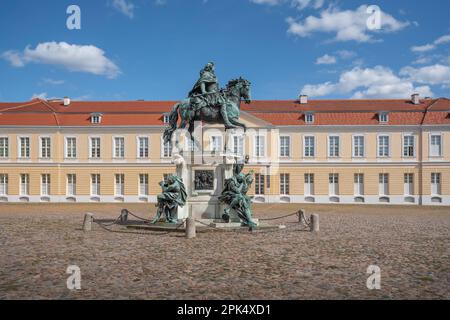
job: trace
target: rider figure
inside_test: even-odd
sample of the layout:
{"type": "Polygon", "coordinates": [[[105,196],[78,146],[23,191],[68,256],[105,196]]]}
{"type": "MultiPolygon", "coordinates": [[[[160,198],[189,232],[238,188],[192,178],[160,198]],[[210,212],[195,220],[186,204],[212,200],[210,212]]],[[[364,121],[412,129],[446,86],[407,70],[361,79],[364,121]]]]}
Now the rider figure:
{"type": "Polygon", "coordinates": [[[214,62],[209,62],[200,72],[200,77],[188,95],[191,101],[192,106],[194,111],[203,106],[205,101],[207,105],[213,107],[220,106],[220,112],[222,116],[226,128],[235,128],[235,126],[230,123],[227,112],[226,107],[225,99],[224,98],[219,90],[219,86],[217,78],[215,74],[214,62]]]}

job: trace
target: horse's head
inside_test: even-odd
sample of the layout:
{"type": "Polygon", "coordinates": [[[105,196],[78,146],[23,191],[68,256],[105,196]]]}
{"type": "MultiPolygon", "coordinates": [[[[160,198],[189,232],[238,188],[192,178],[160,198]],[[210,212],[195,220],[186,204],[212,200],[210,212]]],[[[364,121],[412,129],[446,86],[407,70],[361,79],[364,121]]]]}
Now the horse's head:
{"type": "Polygon", "coordinates": [[[227,86],[227,90],[231,91],[232,93],[237,95],[242,99],[248,104],[251,102],[251,92],[250,88],[251,84],[248,80],[241,78],[230,80],[227,86]]]}

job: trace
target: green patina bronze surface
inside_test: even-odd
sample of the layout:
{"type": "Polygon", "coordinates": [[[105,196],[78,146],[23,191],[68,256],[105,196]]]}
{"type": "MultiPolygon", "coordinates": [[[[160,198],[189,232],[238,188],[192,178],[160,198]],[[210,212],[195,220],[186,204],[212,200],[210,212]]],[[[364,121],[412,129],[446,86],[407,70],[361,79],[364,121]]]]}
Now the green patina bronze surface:
{"type": "Polygon", "coordinates": [[[246,174],[242,173],[244,167],[244,163],[238,163],[233,166],[233,176],[225,181],[225,185],[219,200],[223,203],[229,206],[225,209],[222,217],[225,221],[229,221],[230,217],[230,211],[234,210],[240,219],[243,225],[253,228],[258,225],[252,220],[251,198],[246,195],[253,181],[253,176],[254,172],[252,171],[246,174]]]}
{"type": "Polygon", "coordinates": [[[172,223],[176,223],[178,222],[176,218],[177,210],[178,206],[183,207],[186,202],[187,198],[187,193],[183,182],[181,178],[175,175],[172,175],[167,178],[167,181],[162,181],[159,183],[162,189],[162,193],[157,196],[157,214],[156,218],[152,222],[153,224],[159,221],[162,215],[164,215],[167,222],[172,223]]]}
{"type": "Polygon", "coordinates": [[[211,61],[201,70],[199,79],[189,93],[188,98],[178,103],[173,107],[169,117],[169,125],[164,134],[164,141],[169,142],[177,127],[178,118],[181,117],[180,128],[184,129],[188,126],[188,130],[192,137],[195,121],[202,121],[208,123],[215,123],[223,124],[226,129],[230,129],[240,127],[246,130],[246,126],[239,121],[240,111],[240,103],[242,99],[247,103],[251,103],[250,82],[242,78],[230,80],[225,89],[219,89],[219,84],[214,69],[214,65],[211,61]]]}

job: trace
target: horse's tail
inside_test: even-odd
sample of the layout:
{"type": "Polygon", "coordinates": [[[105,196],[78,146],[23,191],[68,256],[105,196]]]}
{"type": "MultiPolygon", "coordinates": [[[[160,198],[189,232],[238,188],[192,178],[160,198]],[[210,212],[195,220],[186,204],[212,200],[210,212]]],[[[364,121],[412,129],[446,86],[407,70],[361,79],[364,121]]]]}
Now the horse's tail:
{"type": "Polygon", "coordinates": [[[178,115],[178,110],[181,104],[182,103],[178,103],[173,106],[171,113],[169,115],[169,125],[165,130],[163,136],[165,144],[166,143],[170,141],[171,141],[172,136],[176,129],[177,129],[178,115]]]}

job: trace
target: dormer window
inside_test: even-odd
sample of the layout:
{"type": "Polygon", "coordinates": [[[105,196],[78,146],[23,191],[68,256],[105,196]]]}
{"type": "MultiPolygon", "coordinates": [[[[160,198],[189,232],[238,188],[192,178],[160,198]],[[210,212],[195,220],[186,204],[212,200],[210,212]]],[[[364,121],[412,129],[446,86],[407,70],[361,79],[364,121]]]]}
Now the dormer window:
{"type": "Polygon", "coordinates": [[[91,113],[91,123],[94,124],[100,124],[102,119],[102,114],[97,113],[93,113],[92,115],[91,113]]]}
{"type": "Polygon", "coordinates": [[[312,113],[305,113],[305,121],[307,124],[311,124],[314,123],[314,114],[312,113]]]}
{"type": "Polygon", "coordinates": [[[387,112],[382,112],[378,114],[379,118],[379,122],[382,123],[388,123],[389,121],[389,116],[387,112]]]}
{"type": "Polygon", "coordinates": [[[164,114],[163,117],[163,122],[166,124],[170,123],[169,122],[169,115],[168,114],[164,114]]]}

